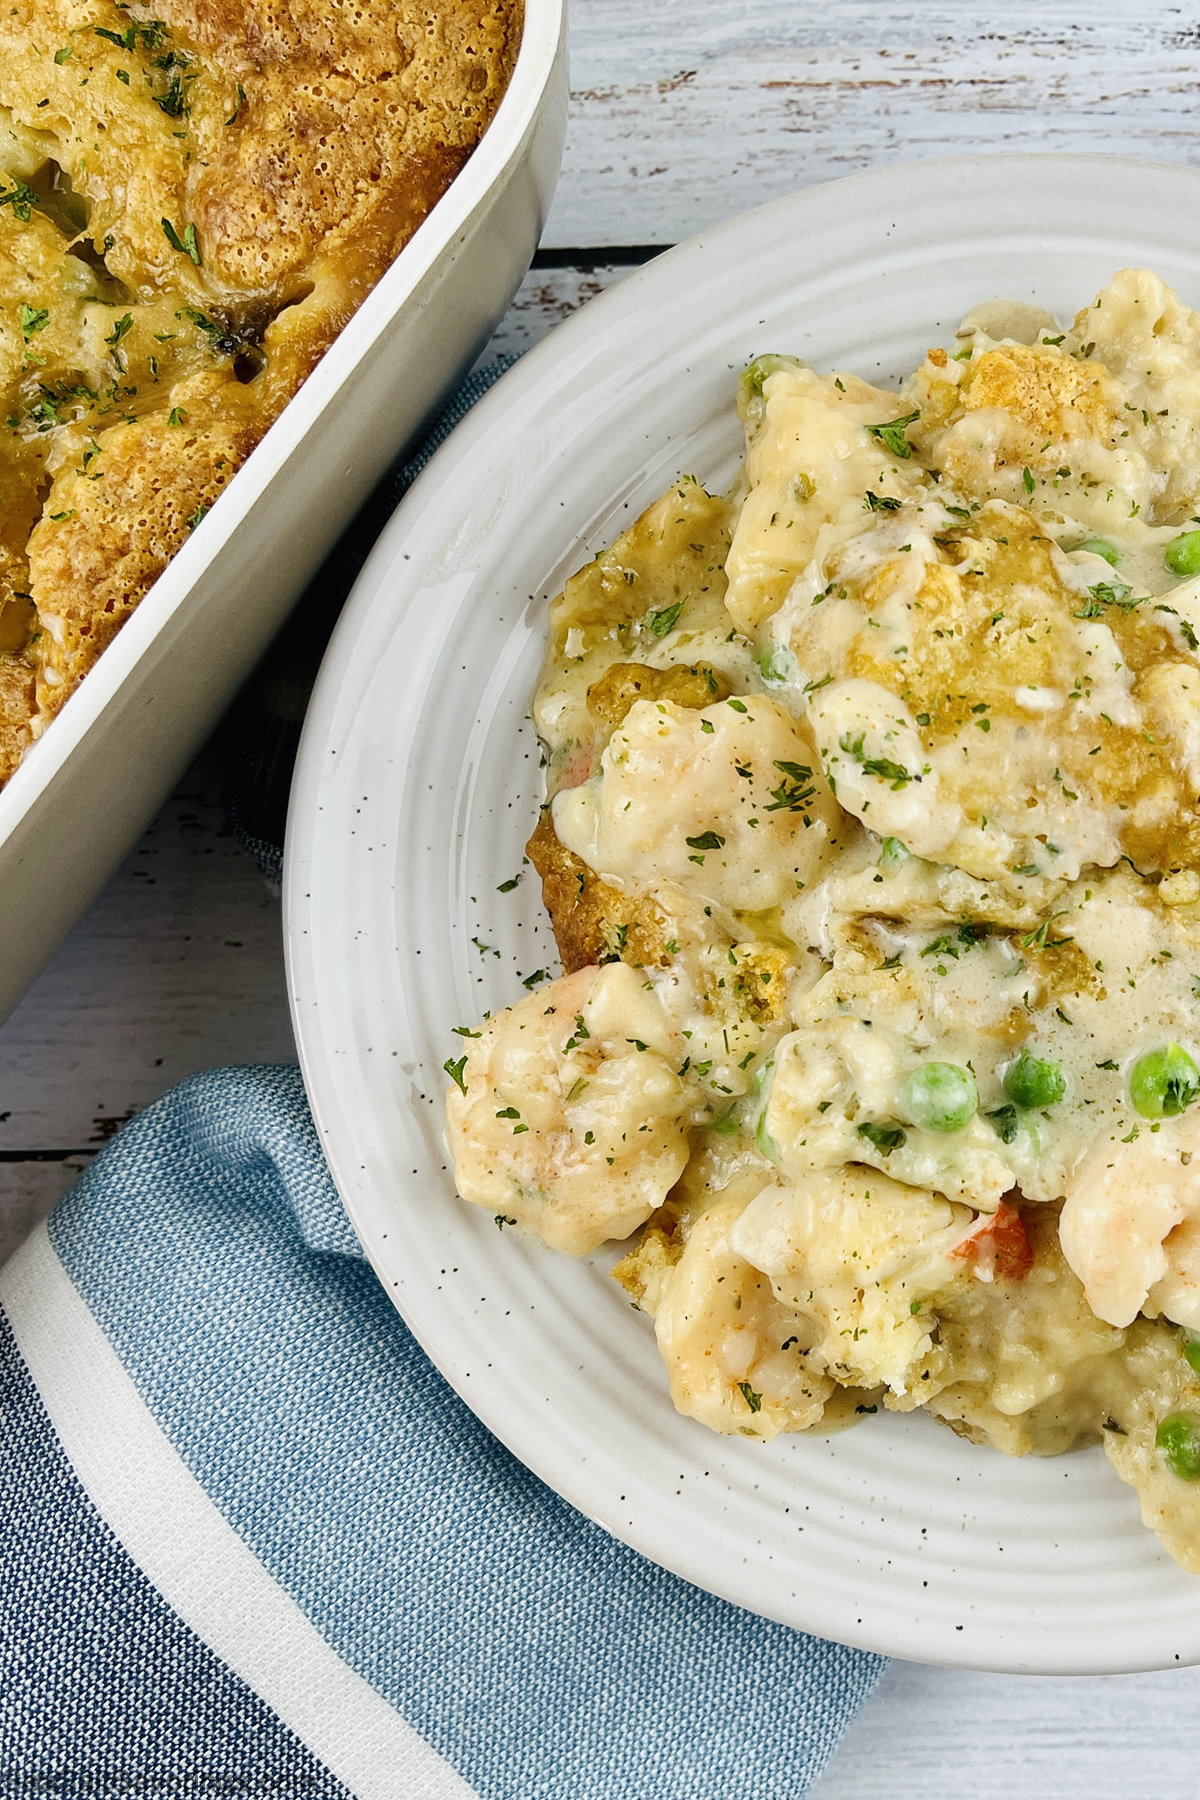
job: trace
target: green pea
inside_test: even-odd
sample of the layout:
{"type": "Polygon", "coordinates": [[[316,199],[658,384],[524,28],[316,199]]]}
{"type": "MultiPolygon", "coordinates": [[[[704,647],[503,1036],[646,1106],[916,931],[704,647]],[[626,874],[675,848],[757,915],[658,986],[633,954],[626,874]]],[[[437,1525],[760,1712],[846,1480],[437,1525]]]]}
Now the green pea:
{"type": "Polygon", "coordinates": [[[1196,1373],[1200,1374],[1200,1334],[1185,1329],[1181,1335],[1181,1342],[1184,1355],[1189,1365],[1196,1373]]]}
{"type": "Polygon", "coordinates": [[[978,1109],[978,1092],[974,1079],[968,1070],[952,1063],[932,1062],[920,1066],[910,1074],[901,1091],[900,1110],[917,1128],[941,1133],[958,1132],[966,1127],[978,1109]]]}
{"type": "Polygon", "coordinates": [[[880,853],[880,865],[886,868],[898,868],[912,859],[912,854],[897,837],[885,837],[882,842],[880,853]]]}
{"type": "Polygon", "coordinates": [[[755,1075],[753,1103],[754,1132],[757,1146],[762,1155],[771,1161],[778,1162],[780,1158],[779,1146],[766,1128],[767,1107],[774,1068],[773,1059],[759,1069],[755,1075]]]}
{"type": "Polygon", "coordinates": [[[1008,1096],[1016,1105],[1028,1110],[1042,1109],[1059,1103],[1066,1094],[1066,1077],[1060,1065],[1053,1061],[1039,1058],[1023,1049],[1003,1075],[1003,1087],[1008,1096]]]}
{"type": "Polygon", "coordinates": [[[1155,1442],[1169,1469],[1183,1481],[1200,1481],[1200,1417],[1190,1412],[1180,1412],[1169,1415],[1161,1421],[1157,1428],[1155,1442]]]}
{"type": "Polygon", "coordinates": [[[1135,1062],[1130,1075],[1130,1094],[1133,1106],[1142,1117],[1154,1119],[1179,1115],[1200,1096],[1200,1070],[1191,1056],[1176,1042],[1147,1053],[1135,1062]]]}
{"type": "Polygon", "coordinates": [[[1188,531],[1177,536],[1166,545],[1163,555],[1164,563],[1169,571],[1179,576],[1188,577],[1200,574],[1200,531],[1188,531]]]}
{"type": "Polygon", "coordinates": [[[1116,547],[1109,540],[1102,538],[1090,538],[1076,546],[1077,550],[1091,553],[1100,556],[1111,566],[1115,568],[1119,560],[1119,553],[1116,547]]]}

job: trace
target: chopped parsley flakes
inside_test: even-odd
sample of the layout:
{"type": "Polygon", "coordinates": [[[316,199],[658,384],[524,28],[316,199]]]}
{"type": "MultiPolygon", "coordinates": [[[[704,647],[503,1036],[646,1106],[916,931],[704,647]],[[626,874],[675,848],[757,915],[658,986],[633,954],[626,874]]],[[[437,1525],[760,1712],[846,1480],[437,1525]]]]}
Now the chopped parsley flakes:
{"type": "Polygon", "coordinates": [[[867,431],[880,442],[894,455],[903,460],[909,460],[912,456],[912,447],[907,437],[905,428],[919,419],[919,411],[915,410],[893,421],[877,425],[866,425],[867,431]]]}
{"type": "Polygon", "coordinates": [[[840,749],[859,764],[865,772],[887,781],[891,784],[893,791],[898,791],[911,781],[919,782],[922,776],[913,774],[892,759],[867,757],[864,751],[865,734],[861,732],[853,739],[849,733],[844,733],[839,740],[840,749]]]}

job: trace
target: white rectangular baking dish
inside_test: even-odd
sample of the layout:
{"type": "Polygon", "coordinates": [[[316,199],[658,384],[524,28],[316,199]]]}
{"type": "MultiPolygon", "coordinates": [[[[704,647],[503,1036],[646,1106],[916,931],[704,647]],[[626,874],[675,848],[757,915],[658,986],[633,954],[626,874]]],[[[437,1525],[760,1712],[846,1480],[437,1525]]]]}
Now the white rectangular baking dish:
{"type": "Polygon", "coordinates": [[[153,816],[237,687],[268,643],[332,540],[442,395],[466,371],[502,316],[530,263],[549,207],[560,164],[567,110],[565,0],[525,0],[522,39],[512,79],[481,145],[299,391],[0,794],[0,1019],[5,1017],[153,816]]]}

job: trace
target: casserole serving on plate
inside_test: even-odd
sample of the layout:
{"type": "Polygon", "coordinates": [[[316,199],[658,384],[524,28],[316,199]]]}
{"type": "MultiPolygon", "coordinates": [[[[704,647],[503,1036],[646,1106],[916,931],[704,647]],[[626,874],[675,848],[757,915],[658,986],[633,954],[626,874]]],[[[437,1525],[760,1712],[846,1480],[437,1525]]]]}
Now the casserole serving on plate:
{"type": "Polygon", "coordinates": [[[550,603],[547,655],[531,709],[546,767],[546,802],[528,844],[565,972],[531,971],[507,1007],[451,1028],[461,1045],[447,1060],[447,1135],[458,1191],[504,1227],[571,1255],[628,1245],[613,1274],[654,1325],[676,1409],[711,1430],[761,1440],[923,1409],[967,1439],[1010,1454],[1051,1456],[1096,1443],[1139,1494],[1143,1519],[1184,1567],[1200,1574],[1200,1110],[1200,850],[1194,809],[1200,558],[1200,320],[1152,272],[1125,269],[1063,329],[1027,305],[976,307],[897,392],[778,353],[755,357],[737,386],[746,461],[724,494],[684,474],[550,603]]]}

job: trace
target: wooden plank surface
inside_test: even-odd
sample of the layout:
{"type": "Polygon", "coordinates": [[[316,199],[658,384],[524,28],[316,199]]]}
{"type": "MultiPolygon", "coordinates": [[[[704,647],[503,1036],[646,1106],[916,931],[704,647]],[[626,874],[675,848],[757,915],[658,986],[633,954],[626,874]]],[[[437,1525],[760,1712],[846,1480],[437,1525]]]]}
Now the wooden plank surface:
{"type": "Polygon", "coordinates": [[[105,1142],[126,1118],[186,1074],[230,1060],[258,1061],[294,1057],[283,976],[280,905],[226,826],[219,760],[211,750],[200,760],[0,1034],[0,1150],[9,1156],[24,1151],[91,1151],[105,1142]]]}
{"type": "Polygon", "coordinates": [[[573,0],[571,47],[572,112],[563,174],[544,242],[557,245],[670,244],[720,219],[795,189],[883,163],[971,151],[1060,149],[1200,162],[1200,12],[1155,0],[1132,5],[1111,0],[1009,0],[1009,4],[882,4],[867,0],[825,0],[821,5],[784,5],[778,0],[693,0],[689,6],[647,6],[640,0],[573,0]]]}
{"type": "Polygon", "coordinates": [[[200,760],[0,1033],[0,1261],[126,1119],[184,1076],[224,1062],[294,1059],[284,980],[279,903],[226,828],[219,758],[211,749],[200,760]]]}
{"type": "Polygon", "coordinates": [[[1200,1669],[1127,1676],[1072,1679],[1004,1676],[894,1662],[853,1725],[823,1778],[810,1789],[810,1800],[909,1800],[928,1795],[950,1800],[1192,1800],[1200,1788],[1200,1669]]]}

